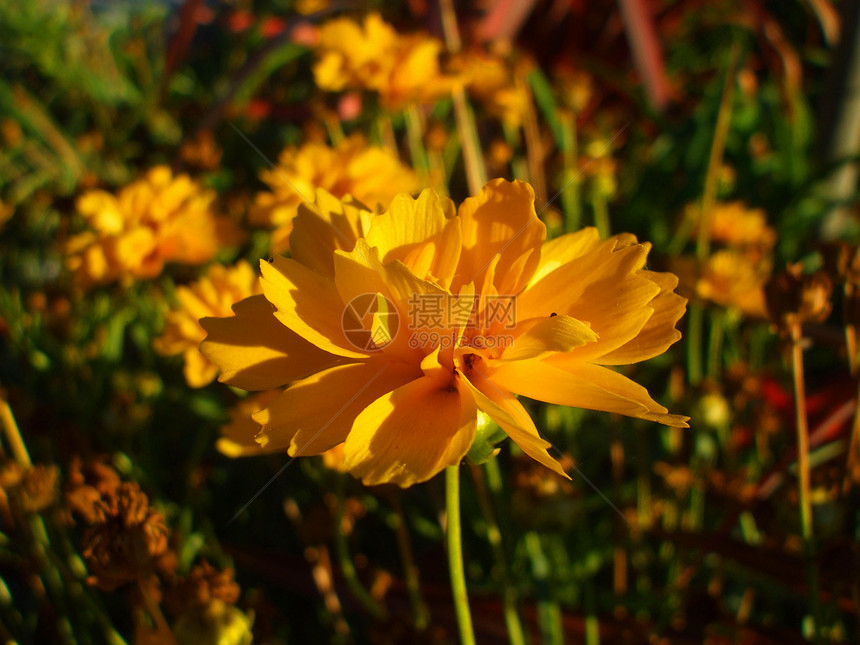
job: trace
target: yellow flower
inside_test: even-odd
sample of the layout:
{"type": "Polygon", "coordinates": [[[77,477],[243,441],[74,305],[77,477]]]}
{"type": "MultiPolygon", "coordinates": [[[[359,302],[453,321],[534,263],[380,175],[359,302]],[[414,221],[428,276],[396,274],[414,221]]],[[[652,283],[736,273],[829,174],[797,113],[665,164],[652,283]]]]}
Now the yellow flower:
{"type": "Polygon", "coordinates": [[[715,252],[707,261],[696,285],[696,293],[700,297],[725,307],[736,309],[748,316],[765,318],[767,314],[763,287],[771,272],[769,262],[740,251],[727,249],[715,252]]]}
{"type": "Polygon", "coordinates": [[[205,386],[217,376],[217,367],[211,363],[200,353],[198,347],[207,334],[199,324],[199,318],[210,316],[228,316],[232,314],[231,308],[233,304],[260,292],[259,280],[253,269],[246,261],[241,261],[229,268],[214,264],[201,279],[190,285],[177,287],[178,306],[167,313],[165,326],[161,336],[153,340],[153,346],[157,353],[166,356],[184,354],[184,375],[189,386],[197,388],[205,386]]]}
{"type": "Polygon", "coordinates": [[[168,166],[160,166],[152,169],[143,177],[113,195],[100,189],[85,192],[77,201],[78,212],[84,217],[90,229],[71,238],[67,244],[67,265],[81,286],[154,277],[160,274],[165,263],[170,262],[197,265],[211,260],[221,247],[238,241],[239,233],[230,220],[215,215],[211,209],[214,193],[201,187],[184,174],[174,178],[168,166]]]}
{"type": "Polygon", "coordinates": [[[363,26],[348,18],[339,18],[328,22],[319,29],[318,60],[314,67],[315,82],[322,90],[337,91],[348,89],[362,89],[378,92],[385,109],[397,110],[411,103],[431,102],[451,92],[455,80],[441,73],[438,59],[443,43],[425,34],[400,35],[375,12],[365,16],[363,26]]]}
{"type": "MultiPolygon", "coordinates": [[[[759,246],[768,249],[774,246],[777,238],[775,230],[767,225],[766,215],[762,209],[751,209],[739,201],[724,203],[719,203],[714,206],[710,216],[710,236],[713,241],[721,242],[730,246],[741,247],[759,246]]],[[[691,206],[692,214],[697,217],[698,206],[691,206]]]]}
{"type": "Polygon", "coordinates": [[[316,142],[308,143],[299,148],[289,147],[282,151],[277,168],[262,170],[261,179],[269,186],[270,191],[258,193],[249,213],[249,221],[254,226],[274,227],[271,249],[273,253],[281,253],[289,249],[289,238],[297,208],[305,199],[312,199],[316,188],[322,188],[337,197],[351,196],[373,208],[380,204],[386,207],[397,193],[416,191],[419,187],[417,178],[413,171],[399,161],[396,154],[386,148],[368,145],[359,134],[344,140],[335,148],[316,142]]]}
{"type": "Polygon", "coordinates": [[[517,87],[514,72],[501,58],[479,51],[463,53],[452,61],[450,68],[463,73],[466,89],[483,103],[488,112],[501,120],[510,127],[520,127],[529,108],[529,95],[521,88],[517,87]]]}
{"type": "Polygon", "coordinates": [[[492,180],[477,196],[466,200],[457,211],[451,201],[427,189],[416,198],[399,194],[386,212],[376,215],[344,204],[319,190],[315,210],[303,205],[294,222],[293,257],[262,263],[262,293],[234,306],[236,317],[201,320],[208,334],[200,350],[222,370],[221,380],[244,389],[267,389],[289,385],[253,419],[262,426],[255,439],[263,450],[285,449],[293,456],[320,454],[343,443],[344,468],[369,485],[392,482],[404,487],[426,480],[464,457],[475,438],[478,410],[488,415],[531,457],[560,474],[565,474],[514,393],[551,403],[603,410],[685,428],[687,418],[670,414],[640,386],[611,368],[657,356],[681,336],[674,326],[684,312],[686,300],[672,292],[678,282],[674,275],[643,270],[649,246],[626,234],[602,241],[593,227],[546,242],[545,226],[535,215],[533,189],[526,183],[492,180]]]}

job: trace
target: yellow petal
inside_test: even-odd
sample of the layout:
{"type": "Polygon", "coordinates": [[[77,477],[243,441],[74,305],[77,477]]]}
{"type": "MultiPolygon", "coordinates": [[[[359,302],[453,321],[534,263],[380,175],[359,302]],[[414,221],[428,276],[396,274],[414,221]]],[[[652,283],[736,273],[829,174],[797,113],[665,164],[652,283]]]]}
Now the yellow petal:
{"type": "Polygon", "coordinates": [[[345,467],[367,485],[394,483],[404,487],[430,479],[447,466],[459,463],[468,451],[475,436],[477,413],[474,400],[470,393],[447,384],[434,374],[419,378],[381,397],[368,406],[356,419],[344,445],[345,467]]]}
{"type": "Polygon", "coordinates": [[[453,291],[457,291],[461,285],[469,282],[482,283],[485,271],[496,254],[500,255],[496,273],[495,285],[499,293],[511,295],[517,294],[525,285],[539,262],[538,250],[546,238],[546,227],[536,216],[534,208],[534,193],[530,185],[520,181],[508,182],[502,179],[496,179],[487,183],[478,195],[465,200],[457,213],[461,219],[463,248],[457,270],[457,277],[451,286],[453,291]],[[528,259],[519,271],[513,273],[509,271],[523,254],[528,254],[528,259]]]}
{"type": "MultiPolygon", "coordinates": [[[[333,282],[324,277],[314,273],[303,265],[294,260],[276,256],[272,264],[261,261],[262,278],[261,283],[264,295],[278,309],[274,316],[290,329],[321,349],[336,355],[353,358],[366,358],[366,353],[357,350],[344,333],[344,319],[345,303],[341,298],[333,282]]],[[[350,321],[350,327],[354,329],[358,321],[350,321]]]]}
{"type": "Polygon", "coordinates": [[[314,205],[303,203],[298,207],[298,215],[292,220],[293,228],[290,238],[293,258],[316,273],[334,279],[333,253],[337,250],[351,251],[361,233],[361,214],[364,208],[357,202],[349,198],[342,200],[335,198],[325,190],[318,189],[314,205]]]}
{"type": "Polygon", "coordinates": [[[197,347],[191,347],[184,352],[184,364],[183,373],[189,386],[193,388],[199,388],[207,385],[214,380],[218,373],[218,368],[207,359],[204,356],[197,347]]]}
{"type": "Polygon", "coordinates": [[[492,418],[526,454],[551,470],[569,479],[563,468],[547,451],[552,445],[540,436],[533,422],[526,411],[511,393],[500,388],[495,383],[474,372],[467,379],[464,375],[459,382],[461,386],[469,389],[474,397],[478,408],[492,418]]]}
{"type": "Polygon", "coordinates": [[[406,194],[397,195],[392,201],[388,210],[374,219],[366,238],[368,244],[379,249],[380,257],[385,264],[398,259],[421,279],[431,275],[440,280],[440,284],[447,284],[453,276],[459,257],[460,247],[460,221],[455,217],[453,201],[427,188],[415,199],[406,194]]]}
{"type": "Polygon", "coordinates": [[[375,218],[365,238],[369,245],[379,248],[381,257],[387,262],[393,259],[403,260],[411,249],[432,239],[440,233],[455,215],[453,202],[448,198],[438,194],[434,189],[424,189],[416,199],[407,194],[401,194],[394,197],[387,211],[375,218]]]}
{"type": "Polygon", "coordinates": [[[661,291],[660,286],[651,280],[640,270],[649,249],[648,245],[637,245],[614,250],[615,240],[610,240],[595,249],[555,270],[536,283],[529,286],[517,299],[517,316],[522,319],[533,317],[549,317],[552,313],[566,314],[589,324],[599,337],[598,341],[579,348],[575,352],[580,359],[600,362],[599,357],[616,349],[634,338],[643,328],[653,313],[650,303],[661,291]]]}
{"type": "Polygon", "coordinates": [[[687,300],[673,292],[678,283],[678,277],[670,273],[661,273],[644,271],[641,273],[662,288],[660,294],[651,301],[650,305],[655,311],[640,332],[630,341],[613,351],[600,357],[599,362],[604,365],[620,365],[629,364],[645,360],[661,354],[670,346],[680,339],[681,333],[674,327],[685,312],[687,300]]]}
{"type": "Polygon", "coordinates": [[[490,379],[500,387],[537,400],[563,405],[616,413],[628,416],[656,421],[662,424],[679,427],[687,427],[687,417],[668,414],[668,410],[653,400],[645,388],[609,368],[575,361],[567,354],[557,354],[543,360],[526,360],[514,363],[497,362],[493,364],[490,379]]]}
{"type": "Polygon", "coordinates": [[[375,400],[398,387],[421,376],[421,370],[416,366],[378,360],[337,366],[317,373],[290,386],[264,409],[252,416],[263,427],[256,439],[264,449],[288,448],[291,456],[319,454],[344,441],[357,415],[375,400]]]}
{"type": "Polygon", "coordinates": [[[557,315],[552,317],[544,318],[535,321],[526,332],[517,336],[511,345],[507,347],[502,355],[502,360],[511,361],[532,358],[554,352],[568,352],[587,343],[592,343],[598,340],[598,335],[592,330],[588,324],[566,315],[557,315]]]}
{"type": "Polygon", "coordinates": [[[529,281],[529,285],[536,283],[554,270],[596,248],[600,243],[599,231],[594,227],[587,227],[576,232],[565,234],[544,243],[541,248],[540,259],[537,268],[529,281]]]}
{"type": "Polygon", "coordinates": [[[201,344],[200,351],[222,371],[220,381],[248,390],[261,390],[274,388],[335,364],[341,359],[319,349],[288,329],[275,318],[273,306],[261,295],[250,297],[234,305],[235,316],[223,318],[205,318],[199,321],[208,334],[206,340],[201,344]]]}
{"type": "Polygon", "coordinates": [[[281,390],[274,389],[261,392],[240,401],[231,408],[229,412],[230,420],[220,429],[221,435],[216,442],[216,449],[224,455],[231,458],[262,455],[274,452],[283,452],[283,448],[272,449],[266,450],[259,445],[255,438],[261,428],[259,424],[252,419],[252,414],[264,408],[279,394],[281,390]]]}

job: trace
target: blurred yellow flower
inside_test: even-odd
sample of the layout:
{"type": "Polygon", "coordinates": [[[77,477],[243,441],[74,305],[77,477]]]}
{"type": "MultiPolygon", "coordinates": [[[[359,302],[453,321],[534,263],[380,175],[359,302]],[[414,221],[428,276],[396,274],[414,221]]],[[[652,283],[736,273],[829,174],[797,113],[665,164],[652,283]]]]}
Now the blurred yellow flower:
{"type": "Polygon", "coordinates": [[[217,374],[217,367],[208,361],[197,348],[206,335],[199,323],[200,318],[208,316],[228,316],[232,314],[231,308],[234,303],[261,292],[258,277],[251,265],[242,260],[232,267],[214,265],[197,281],[187,286],[178,286],[176,293],[178,306],[167,313],[165,326],[161,336],[153,340],[153,349],[162,356],[184,355],[184,374],[188,385],[195,388],[203,387],[212,381],[217,374]]]}
{"type": "Polygon", "coordinates": [[[289,249],[289,239],[298,205],[306,199],[312,199],[316,188],[322,188],[338,198],[348,194],[372,208],[380,204],[385,208],[397,193],[418,191],[419,185],[415,173],[398,159],[395,153],[386,148],[368,145],[363,137],[355,135],[343,140],[335,149],[317,141],[298,147],[289,147],[281,152],[277,168],[262,170],[260,177],[271,189],[257,194],[249,214],[249,222],[254,226],[274,227],[271,248],[272,253],[281,253],[289,249]]]}
{"type": "Polygon", "coordinates": [[[608,411],[685,428],[687,418],[670,414],[641,387],[610,367],[638,362],[660,354],[681,337],[675,328],[687,301],[674,293],[676,276],[643,270],[650,246],[627,234],[601,241],[593,227],[546,242],[545,226],[535,215],[533,190],[527,183],[493,180],[457,210],[450,200],[426,189],[416,198],[398,194],[387,211],[375,216],[317,191],[316,210],[304,205],[294,223],[292,259],[278,257],[261,265],[263,294],[234,305],[235,317],[202,319],[208,335],[200,350],[222,370],[221,381],[246,389],[287,388],[252,418],[262,426],[255,439],[263,450],[287,450],[292,456],[320,454],[343,443],[343,467],[368,485],[395,483],[403,487],[427,480],[464,457],[475,438],[478,410],[488,415],[531,457],[559,474],[565,474],[514,393],[552,403],[608,411]]]}
{"type": "Polygon", "coordinates": [[[384,108],[391,110],[400,109],[411,103],[432,102],[449,93],[456,82],[454,78],[443,75],[439,66],[439,55],[443,46],[441,42],[423,33],[400,35],[376,13],[370,13],[361,25],[350,18],[338,18],[328,22],[320,28],[317,52],[318,60],[314,67],[315,82],[322,90],[337,91],[348,89],[363,89],[377,92],[384,108]]]}
{"type": "Polygon", "coordinates": [[[736,309],[746,315],[764,318],[767,313],[763,288],[771,272],[770,262],[737,250],[725,249],[716,252],[708,259],[696,284],[696,292],[699,297],[725,307],[736,309]]]}
{"type": "Polygon", "coordinates": [[[480,51],[463,52],[451,61],[448,68],[461,74],[468,92],[476,97],[490,114],[500,119],[509,127],[517,127],[521,126],[529,109],[530,98],[525,90],[517,86],[514,70],[502,58],[480,51]]]}
{"type": "Polygon", "coordinates": [[[66,246],[67,266],[74,274],[76,281],[84,287],[121,280],[125,282],[158,276],[167,262],[197,265],[210,261],[221,247],[239,242],[239,232],[230,220],[215,215],[211,207],[215,193],[204,189],[186,175],[174,177],[167,166],[152,168],[143,178],[122,189],[115,195],[102,190],[90,190],[77,200],[77,209],[91,229],[69,238],[66,246]]]}
{"type": "MultiPolygon", "coordinates": [[[[776,242],[777,236],[775,230],[768,226],[765,212],[761,209],[748,208],[742,201],[715,204],[710,216],[710,234],[711,240],[735,247],[743,247],[758,246],[768,250],[773,247],[776,242]]],[[[699,206],[689,206],[696,218],[699,206]]]]}

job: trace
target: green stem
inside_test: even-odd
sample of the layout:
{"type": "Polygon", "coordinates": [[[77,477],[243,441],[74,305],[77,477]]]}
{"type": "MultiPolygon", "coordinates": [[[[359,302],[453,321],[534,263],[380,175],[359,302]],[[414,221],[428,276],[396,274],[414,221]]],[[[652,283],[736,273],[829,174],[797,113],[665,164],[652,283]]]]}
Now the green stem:
{"type": "Polygon", "coordinates": [[[541,544],[540,536],[535,531],[529,531],[525,536],[525,546],[532,564],[532,572],[538,591],[538,617],[540,628],[544,638],[544,643],[551,645],[562,645],[564,641],[563,628],[561,620],[561,612],[557,602],[551,598],[549,586],[549,576],[550,566],[541,544]]]}
{"type": "Polygon", "coordinates": [[[415,622],[415,626],[418,631],[424,630],[429,624],[428,609],[421,596],[419,569],[414,559],[405,517],[399,497],[399,491],[391,495],[391,502],[395,512],[396,524],[395,528],[399,552],[403,563],[405,579],[415,622]]]}
{"type": "MultiPolygon", "coordinates": [[[[504,615],[509,638],[511,645],[525,645],[525,638],[522,625],[516,608],[517,596],[516,591],[511,582],[500,530],[487,491],[483,473],[478,466],[473,466],[472,471],[477,493],[478,500],[487,524],[487,537],[493,551],[504,589],[503,594],[504,615]]],[[[491,458],[487,463],[496,461],[491,458]]]]}
{"type": "Polygon", "coordinates": [[[724,331],[725,333],[725,315],[722,313],[715,313],[711,318],[711,325],[709,337],[708,356],[708,376],[715,380],[720,380],[722,370],[724,331]]]}
{"type": "Polygon", "coordinates": [[[801,526],[807,572],[810,590],[810,599],[814,624],[814,639],[816,643],[822,642],[822,616],[819,593],[819,576],[815,558],[815,549],[810,487],[809,443],[808,438],[809,433],[806,404],[802,341],[802,328],[800,322],[795,321],[791,326],[792,354],[792,366],[796,404],[798,453],[798,478],[801,526]]]}
{"type": "Polygon", "coordinates": [[[446,467],[446,526],[450,578],[461,642],[462,645],[475,645],[475,639],[469,606],[466,585],[462,549],[462,541],[460,517],[460,489],[459,464],[446,467]]]}
{"type": "Polygon", "coordinates": [[[609,219],[608,207],[605,194],[599,190],[595,190],[592,197],[592,203],[594,214],[595,225],[597,228],[601,239],[606,239],[611,235],[611,231],[609,219]]]}
{"type": "Polygon", "coordinates": [[[565,111],[558,114],[562,125],[562,147],[564,167],[561,199],[565,215],[565,232],[573,232],[579,230],[581,222],[580,186],[578,162],[578,144],[576,116],[570,112],[565,111]]]}
{"type": "Polygon", "coordinates": [[[430,163],[423,141],[424,127],[422,115],[419,112],[418,107],[413,103],[408,106],[405,111],[405,118],[407,130],[408,142],[413,166],[418,173],[423,187],[428,185],[430,163]]]}
{"type": "Polygon", "coordinates": [[[335,535],[335,549],[341,571],[348,586],[353,595],[376,620],[383,620],[386,616],[386,611],[380,604],[375,601],[360,582],[352,560],[347,539],[346,533],[343,529],[345,506],[344,500],[343,477],[338,477],[335,535]]]}
{"type": "Polygon", "coordinates": [[[703,376],[702,355],[703,309],[702,304],[693,301],[689,306],[687,340],[687,362],[688,380],[691,385],[698,385],[701,381],[703,376]]]}
{"type": "Polygon", "coordinates": [[[739,44],[735,43],[732,48],[721,97],[720,105],[707,167],[700,214],[697,244],[697,258],[700,263],[704,263],[710,254],[710,221],[717,190],[718,183],[729,125],[736,78],[735,72],[740,54],[739,44]]]}

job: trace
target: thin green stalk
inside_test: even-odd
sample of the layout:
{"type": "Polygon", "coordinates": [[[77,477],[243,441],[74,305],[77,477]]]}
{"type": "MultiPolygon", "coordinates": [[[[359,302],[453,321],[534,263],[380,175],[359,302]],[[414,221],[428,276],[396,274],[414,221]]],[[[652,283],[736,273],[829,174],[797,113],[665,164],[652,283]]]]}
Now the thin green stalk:
{"type": "Polygon", "coordinates": [[[460,515],[460,481],[459,464],[446,467],[446,528],[449,568],[453,598],[459,630],[461,645],[476,645],[467,593],[463,560],[460,515]]]}
{"type": "Polygon", "coordinates": [[[343,528],[345,508],[343,485],[343,478],[338,478],[337,491],[337,500],[335,526],[335,551],[341,571],[348,586],[353,595],[369,613],[376,619],[381,620],[386,617],[386,611],[380,604],[376,602],[360,582],[352,560],[346,534],[343,528]]]}
{"type": "Polygon", "coordinates": [[[519,129],[513,126],[503,124],[503,130],[506,142],[510,147],[514,154],[511,163],[512,175],[514,179],[519,179],[525,181],[529,181],[528,167],[525,159],[520,155],[515,153],[520,147],[520,136],[519,129]]]}
{"type": "Polygon", "coordinates": [[[815,549],[810,487],[809,444],[809,434],[805,393],[805,381],[804,377],[801,322],[796,321],[791,324],[792,356],[792,365],[797,422],[798,460],[798,479],[801,527],[810,592],[810,600],[814,624],[814,639],[816,643],[822,642],[822,616],[819,592],[819,574],[815,559],[815,549]]]}
{"type": "MultiPolygon", "coordinates": [[[[454,88],[452,95],[458,131],[461,142],[468,183],[471,195],[476,195],[487,181],[486,169],[475,122],[474,114],[467,100],[464,87],[460,85],[454,88]]],[[[441,0],[440,5],[443,30],[447,48],[450,53],[455,54],[459,52],[462,47],[453,0],[441,0]]]]}
{"type": "Polygon", "coordinates": [[[392,122],[390,116],[385,112],[381,112],[377,119],[377,127],[379,139],[384,146],[396,153],[397,151],[397,145],[392,122]]]}
{"type": "Polygon", "coordinates": [[[717,313],[711,316],[711,324],[709,336],[708,355],[708,367],[707,372],[709,377],[715,380],[719,381],[722,373],[723,349],[726,322],[724,313],[717,313]]]}
{"type": "Polygon", "coordinates": [[[564,166],[562,187],[564,189],[561,196],[562,204],[565,215],[565,232],[573,232],[579,230],[581,222],[580,184],[578,162],[578,141],[576,117],[572,112],[562,111],[558,114],[562,127],[562,149],[564,166]]]}
{"type": "Polygon", "coordinates": [[[528,531],[525,536],[525,546],[532,564],[532,574],[538,589],[538,616],[540,628],[543,635],[544,641],[547,645],[560,645],[564,644],[563,626],[561,620],[561,612],[558,603],[553,600],[550,593],[548,580],[550,568],[549,562],[543,551],[539,535],[533,531],[528,531]]]}
{"type": "Polygon", "coordinates": [[[703,309],[702,305],[697,302],[691,302],[689,306],[687,338],[687,366],[688,380],[691,385],[697,385],[701,382],[703,375],[702,357],[703,309]]]}
{"type": "Polygon", "coordinates": [[[30,457],[11,409],[5,400],[0,394],[0,423],[3,427],[9,444],[12,455],[19,465],[25,468],[31,467],[32,463],[30,457]]]}
{"type": "MultiPolygon", "coordinates": [[[[710,223],[713,207],[716,197],[720,172],[730,120],[736,77],[736,69],[741,49],[736,43],[732,48],[722,91],[720,105],[707,167],[698,224],[696,256],[701,268],[710,256],[710,223]]],[[[703,336],[702,327],[704,323],[701,308],[694,304],[690,309],[688,320],[688,374],[690,383],[695,386],[701,381],[702,375],[701,357],[703,336]]]]}
{"type": "Polygon", "coordinates": [[[429,173],[429,161],[423,138],[424,134],[424,125],[422,116],[419,111],[417,106],[413,102],[405,109],[405,117],[409,147],[413,166],[419,174],[423,186],[428,185],[429,173]]]}
{"type": "Polygon", "coordinates": [[[697,244],[697,257],[700,262],[704,262],[710,254],[710,221],[716,196],[720,172],[730,120],[736,77],[735,71],[737,66],[740,53],[739,45],[735,43],[732,48],[721,97],[720,105],[707,167],[700,214],[697,244]]]}
{"type": "Polygon", "coordinates": [[[592,204],[594,215],[595,225],[597,228],[601,239],[607,239],[611,234],[607,201],[606,195],[599,190],[595,190],[592,197],[592,204]]]}
{"type": "Polygon", "coordinates": [[[419,569],[414,559],[404,514],[399,498],[399,493],[395,492],[391,497],[391,502],[395,512],[396,523],[395,527],[398,547],[403,564],[405,580],[412,608],[416,630],[422,631],[429,625],[429,613],[421,595],[419,569]]]}
{"type": "Polygon", "coordinates": [[[487,524],[487,537],[493,551],[495,562],[499,570],[503,586],[503,601],[505,620],[509,638],[511,645],[525,645],[526,642],[521,622],[516,607],[517,597],[516,590],[511,582],[510,576],[500,530],[487,491],[483,474],[478,466],[472,466],[472,472],[476,488],[478,501],[487,524]]]}

